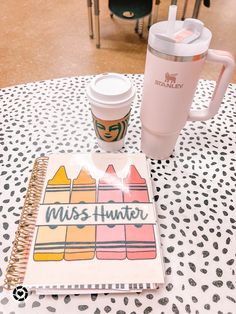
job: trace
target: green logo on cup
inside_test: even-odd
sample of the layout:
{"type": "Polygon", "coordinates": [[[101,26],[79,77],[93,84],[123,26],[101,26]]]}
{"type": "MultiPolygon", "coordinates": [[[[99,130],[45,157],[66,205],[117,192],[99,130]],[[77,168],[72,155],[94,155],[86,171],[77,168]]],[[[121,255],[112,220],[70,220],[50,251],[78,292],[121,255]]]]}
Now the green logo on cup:
{"type": "Polygon", "coordinates": [[[92,112],[94,127],[95,131],[98,138],[106,142],[115,142],[121,140],[125,137],[127,131],[130,113],[131,109],[125,116],[119,119],[115,120],[104,120],[97,118],[92,112]]]}

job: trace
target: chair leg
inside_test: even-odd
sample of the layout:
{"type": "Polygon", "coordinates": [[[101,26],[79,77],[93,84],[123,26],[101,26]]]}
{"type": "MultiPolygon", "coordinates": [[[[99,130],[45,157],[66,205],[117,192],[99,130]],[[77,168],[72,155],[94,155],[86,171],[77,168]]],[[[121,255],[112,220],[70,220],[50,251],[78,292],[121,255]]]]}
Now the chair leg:
{"type": "Polygon", "coordinates": [[[95,30],[96,46],[98,48],[100,48],[100,31],[99,14],[99,0],[94,0],[94,7],[95,23],[95,30]]]}
{"type": "Polygon", "coordinates": [[[144,18],[142,18],[138,20],[138,34],[141,38],[143,36],[143,32],[144,18]]]}
{"type": "Polygon", "coordinates": [[[138,18],[136,21],[135,28],[135,33],[138,33],[139,22],[138,18]]]}
{"type": "Polygon", "coordinates": [[[155,4],[152,11],[153,11],[152,14],[152,18],[151,25],[157,22],[158,17],[158,13],[159,7],[161,1],[159,0],[155,0],[155,4]]]}
{"type": "Polygon", "coordinates": [[[152,20],[152,13],[151,13],[148,18],[148,31],[150,29],[152,20]]]}
{"type": "Polygon", "coordinates": [[[193,11],[192,18],[193,18],[197,19],[198,17],[201,4],[202,0],[196,0],[195,3],[193,11]]]}
{"type": "Polygon", "coordinates": [[[93,38],[93,26],[92,11],[92,2],[91,0],[87,0],[88,14],[89,31],[89,33],[90,38],[93,38]]]}
{"type": "Polygon", "coordinates": [[[184,3],[182,15],[181,20],[184,20],[185,18],[187,8],[188,4],[188,0],[185,0],[184,3]]]}

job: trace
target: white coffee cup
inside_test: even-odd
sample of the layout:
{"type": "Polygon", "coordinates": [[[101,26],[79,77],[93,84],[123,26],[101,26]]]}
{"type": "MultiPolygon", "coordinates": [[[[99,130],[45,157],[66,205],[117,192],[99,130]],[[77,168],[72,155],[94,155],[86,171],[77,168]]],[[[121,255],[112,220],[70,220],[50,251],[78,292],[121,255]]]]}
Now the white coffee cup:
{"type": "Polygon", "coordinates": [[[115,73],[104,73],[95,77],[86,88],[87,96],[90,102],[95,132],[97,137],[98,143],[101,148],[107,151],[114,151],[119,150],[123,147],[125,136],[127,131],[132,101],[135,96],[135,89],[129,79],[123,75],[115,73]]]}

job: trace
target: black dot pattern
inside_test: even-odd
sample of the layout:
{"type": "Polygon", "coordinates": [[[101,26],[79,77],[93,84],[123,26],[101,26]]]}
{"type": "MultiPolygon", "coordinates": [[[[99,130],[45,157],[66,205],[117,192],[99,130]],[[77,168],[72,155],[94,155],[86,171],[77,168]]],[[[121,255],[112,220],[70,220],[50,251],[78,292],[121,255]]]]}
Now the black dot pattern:
{"type": "MultiPolygon", "coordinates": [[[[3,312],[19,313],[23,312],[68,313],[131,313],[136,314],[147,313],[236,313],[235,241],[236,225],[235,211],[236,189],[236,85],[230,85],[219,112],[213,119],[203,122],[187,122],[179,137],[174,153],[168,160],[158,161],[149,159],[150,168],[161,238],[166,282],[155,291],[129,294],[57,295],[52,296],[31,294],[23,304],[17,304],[13,299],[12,294],[7,292],[0,287],[0,307],[3,312]]],[[[1,165],[0,222],[1,233],[0,242],[0,282],[2,282],[10,255],[12,242],[17,228],[32,167],[35,158],[55,152],[100,152],[92,126],[88,101],[85,94],[85,86],[92,80],[90,76],[44,81],[0,89],[0,161],[1,165]]],[[[132,107],[130,122],[123,152],[140,152],[140,121],[139,116],[143,79],[143,75],[129,75],[137,89],[137,96],[132,107]]],[[[197,109],[204,107],[209,102],[211,94],[215,86],[214,82],[200,80],[193,106],[197,109]]]]}

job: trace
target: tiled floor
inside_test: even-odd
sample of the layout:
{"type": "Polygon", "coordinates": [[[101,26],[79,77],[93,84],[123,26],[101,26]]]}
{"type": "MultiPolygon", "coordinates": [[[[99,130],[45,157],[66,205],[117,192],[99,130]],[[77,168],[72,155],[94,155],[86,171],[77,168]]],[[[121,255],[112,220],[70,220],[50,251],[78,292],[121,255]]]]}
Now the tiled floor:
{"type": "MultiPolygon", "coordinates": [[[[42,0],[38,1],[32,0],[9,0],[0,2],[0,10],[1,14],[0,25],[0,87],[8,86],[27,82],[69,76],[83,75],[111,71],[125,73],[143,73],[144,69],[146,48],[147,30],[144,34],[144,38],[140,39],[134,32],[134,23],[116,18],[110,18],[106,0],[100,0],[101,22],[101,49],[96,49],[94,40],[90,39],[88,35],[87,13],[86,0],[42,0]]],[[[199,17],[213,33],[211,48],[224,49],[236,53],[236,21],[235,17],[236,5],[235,0],[211,0],[212,5],[210,10],[202,6],[199,17]]],[[[216,79],[220,66],[208,65],[203,72],[203,77],[209,79],[216,79]]],[[[165,19],[167,15],[167,7],[170,1],[163,1],[160,6],[159,15],[159,20],[165,19]]],[[[190,17],[193,0],[189,0],[188,17],[190,17]]],[[[178,1],[179,7],[179,17],[184,1],[178,1]]],[[[236,83],[236,73],[231,80],[236,83]]]]}

